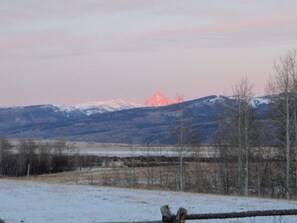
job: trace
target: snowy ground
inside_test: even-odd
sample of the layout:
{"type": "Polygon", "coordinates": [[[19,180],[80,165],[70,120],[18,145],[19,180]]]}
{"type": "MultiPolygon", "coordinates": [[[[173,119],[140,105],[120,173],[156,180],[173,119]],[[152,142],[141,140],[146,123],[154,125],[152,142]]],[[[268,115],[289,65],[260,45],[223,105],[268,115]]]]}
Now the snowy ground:
{"type": "MultiPolygon", "coordinates": [[[[186,208],[189,213],[205,213],[273,209],[288,209],[297,208],[297,201],[276,200],[232,197],[208,195],[141,190],[119,189],[115,188],[84,186],[56,184],[29,182],[9,180],[0,180],[0,218],[4,219],[7,223],[18,223],[22,221],[26,223],[52,222],[63,223],[87,223],[117,221],[128,221],[159,220],[161,216],[159,209],[163,204],[170,204],[174,213],[180,207],[186,208]]],[[[257,223],[280,222],[278,221],[289,223],[297,222],[297,216],[275,218],[272,217],[268,218],[217,220],[199,221],[205,223],[218,223],[225,222],[239,223],[243,222],[250,223],[256,222],[257,223]]]]}

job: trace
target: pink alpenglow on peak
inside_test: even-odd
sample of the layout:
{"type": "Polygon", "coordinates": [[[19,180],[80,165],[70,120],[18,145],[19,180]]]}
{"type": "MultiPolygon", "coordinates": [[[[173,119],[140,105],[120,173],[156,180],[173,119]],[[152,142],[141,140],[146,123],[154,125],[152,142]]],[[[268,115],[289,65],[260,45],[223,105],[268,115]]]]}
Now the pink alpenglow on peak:
{"type": "Polygon", "coordinates": [[[170,99],[166,96],[160,91],[158,91],[144,103],[146,104],[144,105],[151,106],[163,106],[170,105],[171,103],[170,99]]]}
{"type": "Polygon", "coordinates": [[[180,103],[184,101],[183,97],[179,96],[177,97],[173,100],[171,100],[160,91],[157,91],[153,96],[148,99],[147,100],[145,103],[146,106],[152,107],[165,106],[173,104],[180,103]]]}

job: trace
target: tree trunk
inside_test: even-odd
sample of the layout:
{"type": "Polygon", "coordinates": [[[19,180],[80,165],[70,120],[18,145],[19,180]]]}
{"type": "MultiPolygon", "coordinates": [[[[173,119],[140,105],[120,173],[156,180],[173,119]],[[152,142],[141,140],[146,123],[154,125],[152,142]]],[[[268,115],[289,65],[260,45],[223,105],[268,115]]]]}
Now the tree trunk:
{"type": "Polygon", "coordinates": [[[200,168],[199,153],[200,149],[198,148],[200,148],[199,146],[196,150],[195,154],[196,158],[195,156],[196,160],[195,165],[195,174],[196,176],[195,179],[196,177],[195,182],[195,191],[198,192],[200,191],[200,168]]]}
{"type": "MultiPolygon", "coordinates": [[[[295,180],[294,189],[295,195],[296,197],[297,187],[297,168],[296,164],[297,160],[297,99],[296,94],[294,90],[293,107],[293,115],[294,131],[294,144],[295,160],[295,180]]],[[[295,90],[297,86],[295,78],[294,84],[295,88],[294,88],[295,90]]],[[[293,176],[293,173],[292,174],[293,176]]]]}
{"type": "Polygon", "coordinates": [[[246,188],[244,190],[246,197],[249,193],[249,161],[249,152],[248,133],[248,117],[247,110],[246,108],[245,115],[245,124],[244,122],[245,128],[245,160],[245,183],[244,187],[246,188]]]}
{"type": "Polygon", "coordinates": [[[239,105],[238,118],[238,184],[239,194],[241,194],[242,196],[243,192],[242,173],[242,131],[241,114],[241,102],[239,98],[238,101],[239,105]]]}
{"type": "Polygon", "coordinates": [[[183,111],[181,105],[180,106],[180,124],[179,129],[180,127],[179,136],[179,178],[179,191],[183,191],[184,190],[183,179],[184,181],[183,172],[183,168],[184,150],[184,126],[183,111]]]}
{"type": "Polygon", "coordinates": [[[286,99],[286,183],[286,197],[288,200],[291,196],[290,173],[291,175],[290,166],[291,165],[290,158],[291,158],[290,155],[290,113],[289,98],[287,94],[286,99]]]}
{"type": "Polygon", "coordinates": [[[180,149],[179,160],[179,191],[183,191],[183,149],[182,145],[180,149]]]}

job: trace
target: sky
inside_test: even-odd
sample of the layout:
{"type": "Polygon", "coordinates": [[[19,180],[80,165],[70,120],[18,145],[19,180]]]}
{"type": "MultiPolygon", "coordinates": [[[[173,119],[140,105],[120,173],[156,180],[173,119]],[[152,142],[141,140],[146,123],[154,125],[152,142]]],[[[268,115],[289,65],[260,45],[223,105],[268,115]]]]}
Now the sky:
{"type": "Polygon", "coordinates": [[[297,0],[207,0],[47,0],[0,0],[0,106],[8,106],[42,104],[72,104],[121,98],[130,101],[142,103],[159,89],[171,98],[180,95],[189,100],[209,95],[232,95],[232,86],[245,75],[254,86],[253,91],[257,94],[265,94],[266,83],[273,73],[274,62],[290,50],[297,48],[297,0]]]}

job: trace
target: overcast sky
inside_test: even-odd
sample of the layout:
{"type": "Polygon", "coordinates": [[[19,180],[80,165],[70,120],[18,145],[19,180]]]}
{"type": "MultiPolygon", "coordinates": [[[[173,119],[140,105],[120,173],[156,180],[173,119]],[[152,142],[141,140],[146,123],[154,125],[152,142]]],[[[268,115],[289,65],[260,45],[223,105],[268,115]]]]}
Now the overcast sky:
{"type": "Polygon", "coordinates": [[[254,93],[265,94],[265,85],[269,76],[273,71],[274,60],[283,55],[289,50],[297,47],[297,0],[291,0],[165,0],[0,0],[0,106],[39,104],[53,103],[58,104],[67,104],[123,98],[130,101],[143,102],[156,91],[160,90],[170,97],[182,95],[188,100],[214,94],[232,95],[232,86],[242,76],[246,75],[250,81],[254,83],[254,93]]]}

